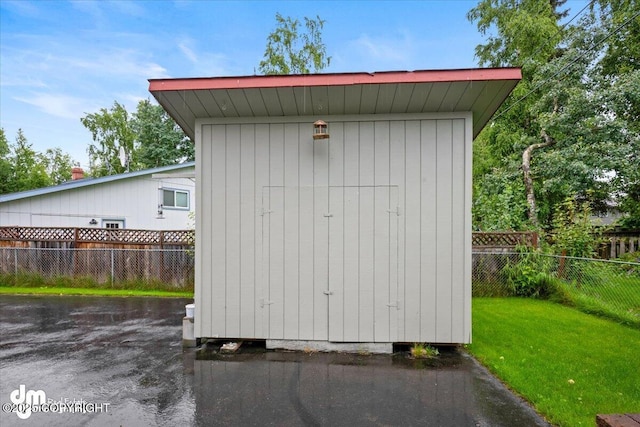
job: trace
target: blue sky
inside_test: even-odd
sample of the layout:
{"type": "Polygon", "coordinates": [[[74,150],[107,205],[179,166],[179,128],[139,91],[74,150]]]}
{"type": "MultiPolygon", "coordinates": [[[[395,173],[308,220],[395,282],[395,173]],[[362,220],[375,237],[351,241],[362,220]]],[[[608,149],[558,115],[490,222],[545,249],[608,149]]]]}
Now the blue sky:
{"type": "MultiPolygon", "coordinates": [[[[465,68],[477,67],[473,48],[483,40],[473,24],[466,20],[466,13],[478,2],[462,0],[438,1],[206,1],[202,0],[108,1],[51,1],[0,0],[0,124],[12,144],[20,127],[35,150],[43,152],[48,148],[59,147],[88,168],[87,146],[92,143],[91,134],[79,123],[82,116],[113,105],[114,101],[124,104],[129,112],[134,112],[138,101],[150,97],[147,79],[189,77],[243,75],[253,75],[263,55],[267,36],[275,27],[275,13],[298,18],[319,16],[326,21],[322,35],[332,62],[326,72],[344,72],[465,68]]],[[[574,14],[583,4],[568,2],[574,14]]]]}

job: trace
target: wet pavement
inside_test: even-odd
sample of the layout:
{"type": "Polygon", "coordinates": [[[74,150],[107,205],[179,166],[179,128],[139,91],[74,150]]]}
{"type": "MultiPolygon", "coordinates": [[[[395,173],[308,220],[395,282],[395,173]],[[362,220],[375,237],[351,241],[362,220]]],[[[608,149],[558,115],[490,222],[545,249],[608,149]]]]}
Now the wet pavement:
{"type": "Polygon", "coordinates": [[[4,296],[0,297],[0,425],[97,426],[109,425],[138,426],[216,425],[335,426],[383,425],[388,426],[547,426],[545,422],[490,375],[462,350],[443,347],[437,361],[411,361],[403,352],[394,356],[352,355],[329,353],[310,353],[272,352],[250,344],[243,345],[238,354],[220,354],[216,345],[203,346],[200,350],[181,348],[182,319],[185,305],[192,301],[183,299],[27,296],[4,296]],[[29,415],[26,407],[11,402],[28,403],[39,389],[50,404],[33,410],[29,415]],[[11,412],[17,405],[23,410],[21,418],[11,412]]]}

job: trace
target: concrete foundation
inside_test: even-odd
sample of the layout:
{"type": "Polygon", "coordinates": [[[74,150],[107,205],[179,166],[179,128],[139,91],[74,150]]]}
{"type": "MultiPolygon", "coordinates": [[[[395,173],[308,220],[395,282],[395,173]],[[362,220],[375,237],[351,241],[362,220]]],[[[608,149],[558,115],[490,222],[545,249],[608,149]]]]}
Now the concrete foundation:
{"type": "Polygon", "coordinates": [[[183,330],[182,339],[182,347],[196,347],[196,340],[194,330],[194,317],[184,317],[183,319],[182,332],[183,330]]]}
{"type": "Polygon", "coordinates": [[[279,349],[301,351],[339,352],[350,353],[392,354],[393,350],[393,343],[348,343],[323,341],[285,340],[266,340],[266,349],[279,349]]]}

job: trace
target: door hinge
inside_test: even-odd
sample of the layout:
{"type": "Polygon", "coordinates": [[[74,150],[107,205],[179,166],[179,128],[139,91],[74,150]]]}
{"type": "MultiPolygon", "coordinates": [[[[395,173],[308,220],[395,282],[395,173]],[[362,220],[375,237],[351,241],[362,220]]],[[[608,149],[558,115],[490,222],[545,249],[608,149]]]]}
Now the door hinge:
{"type": "Polygon", "coordinates": [[[331,213],[326,213],[322,216],[329,218],[329,217],[333,217],[333,214],[331,213]]]}
{"type": "Polygon", "coordinates": [[[324,293],[324,294],[328,296],[333,295],[333,292],[329,290],[326,290],[322,292],[324,293]]]}

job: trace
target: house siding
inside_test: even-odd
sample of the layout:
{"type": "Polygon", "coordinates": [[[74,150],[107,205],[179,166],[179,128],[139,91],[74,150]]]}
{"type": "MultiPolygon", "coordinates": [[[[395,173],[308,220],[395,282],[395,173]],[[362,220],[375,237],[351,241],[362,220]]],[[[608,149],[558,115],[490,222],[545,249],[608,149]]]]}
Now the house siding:
{"type": "Polygon", "coordinates": [[[172,209],[164,208],[163,219],[156,219],[159,200],[158,187],[162,186],[167,188],[190,191],[190,210],[194,211],[195,199],[195,184],[187,179],[153,179],[150,175],[136,177],[76,188],[72,188],[0,203],[0,226],[69,227],[88,227],[90,219],[96,219],[98,223],[97,227],[102,227],[102,220],[124,220],[125,228],[142,229],[167,230],[185,229],[193,226],[189,224],[188,210],[172,209]]]}
{"type": "Polygon", "coordinates": [[[330,139],[312,140],[312,119],[295,117],[261,119],[200,119],[196,125],[197,225],[201,238],[196,241],[196,337],[254,338],[354,342],[400,342],[469,343],[471,334],[471,251],[471,113],[441,114],[346,116],[328,118],[330,139]]]}

